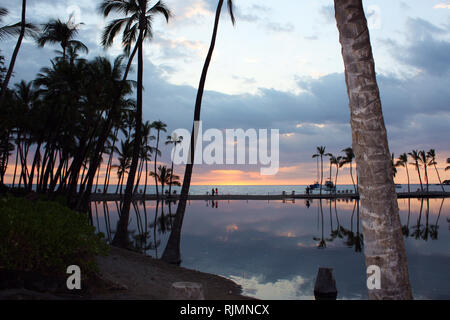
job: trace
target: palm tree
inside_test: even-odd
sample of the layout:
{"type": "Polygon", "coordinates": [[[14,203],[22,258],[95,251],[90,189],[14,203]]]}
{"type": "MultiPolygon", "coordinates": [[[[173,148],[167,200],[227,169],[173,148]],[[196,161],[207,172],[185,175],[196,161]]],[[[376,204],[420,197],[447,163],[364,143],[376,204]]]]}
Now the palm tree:
{"type": "MultiPolygon", "coordinates": [[[[1,90],[0,95],[0,111],[2,108],[6,97],[6,93],[9,83],[10,79],[12,75],[15,64],[21,45],[23,38],[28,35],[34,36],[38,29],[33,25],[26,22],[26,0],[22,0],[22,5],[21,22],[11,26],[4,26],[0,28],[0,40],[6,36],[14,35],[18,35],[18,39],[14,50],[11,59],[8,70],[3,81],[1,90]]],[[[7,9],[1,8],[0,11],[0,18],[8,13],[7,9]]]]}
{"type": "Polygon", "coordinates": [[[343,158],[342,156],[336,156],[338,157],[333,157],[329,160],[336,166],[336,172],[334,186],[335,184],[335,193],[337,189],[337,184],[339,168],[343,166],[344,165],[343,158]]]}
{"type": "MultiPolygon", "coordinates": [[[[221,12],[224,0],[219,0],[216,12],[212,38],[199,83],[195,105],[194,116],[190,145],[190,150],[188,163],[186,165],[180,199],[177,209],[174,227],[169,238],[166,248],[162,257],[164,261],[172,263],[179,264],[181,260],[180,253],[180,238],[182,223],[184,216],[189,191],[193,168],[193,164],[195,157],[195,142],[197,139],[198,127],[200,119],[201,108],[204,89],[207,74],[214,50],[218,29],[221,12]]],[[[233,26],[235,22],[233,11],[233,4],[232,0],[227,0],[227,3],[233,26]]]]}
{"type": "Polygon", "coordinates": [[[424,168],[424,173],[426,185],[426,190],[427,192],[429,191],[429,187],[428,170],[427,171],[428,163],[428,157],[424,150],[421,150],[419,153],[419,161],[424,168]]]}
{"type": "MultiPolygon", "coordinates": [[[[151,127],[157,131],[156,151],[154,161],[154,172],[156,172],[157,164],[157,157],[159,150],[160,133],[162,132],[166,132],[167,130],[167,124],[159,120],[160,121],[154,121],[151,125],[151,127]]],[[[155,177],[155,183],[156,193],[157,197],[159,197],[158,184],[158,180],[156,176],[155,177]]]]}
{"type": "Polygon", "coordinates": [[[421,177],[419,159],[420,159],[419,154],[419,153],[417,150],[413,150],[409,153],[408,153],[412,158],[414,161],[414,162],[410,164],[414,165],[417,171],[419,179],[421,190],[423,193],[423,186],[421,177]]]}
{"type": "Polygon", "coordinates": [[[408,155],[405,153],[404,153],[400,155],[395,165],[397,167],[405,167],[407,175],[408,189],[408,193],[410,193],[410,180],[408,168],[408,155]]]}
{"type": "Polygon", "coordinates": [[[359,188],[362,210],[362,223],[365,242],[365,258],[367,266],[376,265],[383,270],[381,274],[382,289],[369,289],[369,299],[412,299],[406,255],[401,229],[396,192],[392,174],[392,163],[383,116],[368,27],[363,7],[362,0],[334,0],[335,15],[341,43],[349,102],[353,143],[358,170],[359,188]]]}
{"type": "Polygon", "coordinates": [[[154,177],[160,182],[161,186],[161,191],[163,195],[164,193],[164,187],[167,185],[172,186],[170,185],[175,185],[179,186],[181,185],[179,181],[180,177],[176,175],[174,175],[171,169],[169,169],[165,166],[158,165],[158,172],[156,173],[152,171],[150,172],[150,176],[154,177]]]}
{"type": "Polygon", "coordinates": [[[65,61],[66,57],[66,53],[68,48],[72,46],[87,53],[88,53],[89,49],[80,41],[73,39],[77,36],[79,28],[83,23],[75,24],[73,20],[75,16],[71,15],[67,22],[63,22],[59,19],[51,19],[50,21],[43,25],[43,30],[42,34],[38,37],[37,41],[38,47],[44,47],[48,43],[55,44],[59,44],[62,49],[62,56],[65,61]]]}
{"type": "Polygon", "coordinates": [[[320,175],[321,173],[320,184],[320,195],[322,195],[323,174],[323,156],[327,155],[325,153],[326,146],[320,146],[318,147],[317,148],[317,153],[312,156],[312,158],[316,158],[320,157],[321,164],[320,175]]]}
{"type": "Polygon", "coordinates": [[[356,194],[357,190],[353,176],[353,171],[352,167],[353,160],[355,157],[355,155],[353,151],[353,148],[349,147],[341,151],[345,153],[344,162],[344,163],[348,163],[350,166],[350,173],[352,181],[354,188],[356,194]]]}
{"type": "MultiPolygon", "coordinates": [[[[179,136],[175,133],[173,133],[172,136],[168,136],[166,141],[165,144],[168,145],[173,145],[173,148],[172,155],[176,155],[175,154],[177,145],[182,143],[183,139],[183,137],[181,136],[179,136]]],[[[174,171],[173,168],[174,164],[173,160],[173,156],[171,158],[171,171],[172,175],[174,171]]],[[[172,184],[171,182],[169,185],[169,195],[171,195],[171,188],[172,184]]],[[[172,182],[172,178],[171,181],[172,182]]]]}
{"type": "Polygon", "coordinates": [[[445,190],[442,184],[442,183],[436,164],[437,166],[436,157],[436,153],[434,149],[430,149],[427,153],[427,157],[429,160],[428,166],[434,166],[439,182],[443,192],[445,192],[445,190]]]}
{"type": "Polygon", "coordinates": [[[143,78],[143,44],[145,39],[151,39],[153,34],[152,25],[152,21],[156,15],[162,14],[168,22],[172,14],[168,8],[162,1],[158,1],[154,6],[150,6],[150,0],[103,0],[99,7],[105,18],[112,12],[125,15],[125,17],[112,20],[105,28],[103,36],[102,44],[107,47],[111,46],[117,34],[123,27],[122,42],[125,53],[130,54],[132,46],[135,42],[138,49],[137,92],[137,104],[135,116],[135,136],[132,161],[128,177],[124,200],[122,207],[121,217],[116,234],[113,241],[114,245],[122,246],[127,246],[128,237],[126,236],[128,225],[129,214],[137,167],[139,159],[139,149],[141,142],[142,108],[143,78]]]}
{"type": "MultiPolygon", "coordinates": [[[[450,158],[447,158],[446,163],[449,164],[450,164],[450,158]]],[[[450,170],[450,166],[447,166],[445,169],[445,171],[450,170]]]]}

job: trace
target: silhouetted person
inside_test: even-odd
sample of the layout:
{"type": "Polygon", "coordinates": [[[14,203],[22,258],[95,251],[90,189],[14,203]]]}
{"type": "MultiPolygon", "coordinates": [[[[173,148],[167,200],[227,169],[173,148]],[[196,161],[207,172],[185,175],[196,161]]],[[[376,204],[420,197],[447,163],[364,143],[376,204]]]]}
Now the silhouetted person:
{"type": "Polygon", "coordinates": [[[218,195],[218,188],[215,189],[216,195],[218,195]]]}
{"type": "Polygon", "coordinates": [[[212,189],[212,196],[216,195],[215,194],[215,191],[213,187],[212,189]]]}

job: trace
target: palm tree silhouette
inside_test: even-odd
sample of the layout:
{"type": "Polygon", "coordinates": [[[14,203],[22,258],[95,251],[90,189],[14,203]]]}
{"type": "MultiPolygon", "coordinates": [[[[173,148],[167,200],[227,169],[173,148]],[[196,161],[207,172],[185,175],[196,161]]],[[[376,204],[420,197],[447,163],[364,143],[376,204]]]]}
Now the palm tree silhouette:
{"type": "Polygon", "coordinates": [[[322,195],[323,176],[323,156],[329,155],[330,154],[325,154],[325,151],[326,147],[324,146],[318,146],[317,149],[317,153],[312,156],[312,158],[316,158],[320,157],[321,164],[320,173],[320,195],[322,195]]]}
{"type": "Polygon", "coordinates": [[[126,241],[120,239],[126,240],[126,233],[128,225],[128,220],[133,190],[139,157],[139,148],[141,144],[142,106],[143,80],[143,44],[145,39],[151,39],[153,34],[152,26],[152,22],[155,16],[160,14],[164,16],[168,23],[172,13],[162,1],[158,1],[155,5],[151,6],[149,0],[104,0],[100,5],[100,10],[106,18],[112,12],[125,15],[125,17],[112,20],[106,27],[103,34],[102,44],[107,47],[111,46],[117,34],[123,27],[122,40],[125,53],[129,55],[132,47],[135,42],[138,49],[137,94],[137,104],[135,116],[135,136],[132,160],[128,177],[124,200],[122,206],[122,218],[119,224],[119,229],[113,241],[114,245],[122,246],[126,245],[126,241]]]}
{"type": "Polygon", "coordinates": [[[80,41],[74,39],[77,35],[80,27],[83,23],[75,24],[73,13],[69,18],[67,22],[63,22],[59,19],[52,19],[47,23],[43,25],[43,31],[41,35],[37,38],[37,42],[38,46],[43,47],[48,43],[55,44],[59,44],[62,49],[62,56],[65,61],[66,57],[66,54],[68,47],[73,47],[78,49],[87,53],[89,52],[88,48],[80,41]]]}
{"type": "MultiPolygon", "coordinates": [[[[26,22],[26,0],[22,0],[21,22],[13,25],[5,26],[0,27],[0,40],[2,40],[8,36],[18,35],[18,39],[12,55],[8,69],[6,74],[3,80],[2,86],[0,94],[0,110],[2,110],[3,106],[6,96],[7,89],[12,75],[15,64],[22,42],[23,38],[26,36],[34,36],[38,30],[38,28],[32,24],[26,22]]],[[[7,9],[1,8],[0,11],[0,19],[9,13],[7,9]]]]}
{"type": "MultiPolygon", "coordinates": [[[[216,12],[212,37],[208,53],[203,68],[198,88],[195,106],[193,124],[190,145],[189,160],[186,166],[180,198],[176,214],[176,219],[174,223],[174,227],[172,231],[162,258],[166,262],[178,264],[181,262],[180,249],[180,239],[182,223],[184,216],[191,180],[193,167],[193,163],[195,158],[195,142],[197,138],[197,125],[199,125],[203,94],[208,70],[211,61],[215,46],[221,12],[224,0],[219,0],[216,12]]],[[[232,0],[227,0],[227,3],[233,26],[235,22],[233,11],[233,4],[232,0]]]]}
{"type": "MultiPolygon", "coordinates": [[[[156,151],[154,159],[154,172],[156,172],[157,164],[157,158],[159,150],[160,134],[162,132],[166,132],[167,130],[167,124],[159,120],[158,121],[154,121],[151,125],[151,127],[157,131],[156,146],[156,151]]],[[[155,183],[156,193],[157,197],[159,197],[158,184],[158,180],[156,176],[155,177],[155,183]]]]}
{"type": "Polygon", "coordinates": [[[407,175],[408,189],[408,193],[410,193],[410,180],[408,168],[408,155],[405,153],[404,153],[400,155],[395,165],[397,167],[405,167],[407,175]]]}
{"type": "Polygon", "coordinates": [[[419,160],[420,158],[419,153],[417,150],[413,150],[409,153],[408,153],[412,158],[414,161],[414,162],[410,164],[414,165],[417,171],[419,179],[421,190],[423,193],[423,186],[421,177],[419,160]]]}
{"type": "MultiPolygon", "coordinates": [[[[183,139],[183,136],[179,136],[175,133],[171,134],[173,135],[167,137],[167,139],[165,143],[167,145],[173,145],[173,150],[172,154],[175,155],[177,145],[182,143],[183,139]]],[[[173,155],[171,158],[171,172],[173,175],[174,170],[174,166],[173,155]]],[[[170,183],[169,186],[169,195],[172,195],[171,191],[172,183],[170,183]]],[[[169,181],[172,182],[172,181],[173,180],[169,181]]]]}
{"type": "Polygon", "coordinates": [[[344,159],[343,157],[344,163],[348,163],[350,167],[350,173],[352,181],[354,188],[356,194],[357,190],[353,176],[353,165],[352,167],[353,160],[355,157],[353,150],[351,147],[349,147],[341,151],[345,153],[344,159]]]}
{"type": "Polygon", "coordinates": [[[438,179],[440,185],[443,192],[445,192],[439,173],[439,172],[436,165],[437,165],[436,158],[436,153],[434,149],[430,149],[427,153],[427,157],[429,160],[428,165],[430,166],[434,166],[438,179]]]}
{"type": "Polygon", "coordinates": [[[175,185],[179,186],[181,185],[179,181],[180,177],[176,175],[173,174],[171,169],[169,169],[165,166],[158,166],[158,172],[156,173],[152,171],[150,172],[150,176],[154,177],[160,182],[161,186],[161,191],[163,195],[164,193],[164,189],[166,185],[170,185],[168,186],[175,185]]]}
{"type": "Polygon", "coordinates": [[[420,163],[424,168],[424,173],[426,185],[426,190],[427,192],[429,191],[429,187],[428,170],[427,171],[428,163],[428,157],[424,150],[422,150],[419,152],[419,156],[418,160],[420,163]]]}

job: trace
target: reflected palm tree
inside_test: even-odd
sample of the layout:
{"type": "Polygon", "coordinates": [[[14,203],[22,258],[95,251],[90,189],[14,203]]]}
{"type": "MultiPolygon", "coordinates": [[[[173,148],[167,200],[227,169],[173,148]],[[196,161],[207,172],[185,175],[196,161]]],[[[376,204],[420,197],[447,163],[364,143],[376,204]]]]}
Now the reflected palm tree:
{"type": "Polygon", "coordinates": [[[430,236],[432,240],[437,240],[438,238],[438,230],[439,226],[438,223],[442,210],[443,205],[445,200],[445,198],[442,198],[441,204],[439,209],[438,216],[434,225],[430,226],[430,236]]]}
{"type": "Polygon", "coordinates": [[[413,225],[413,232],[411,233],[411,237],[414,237],[415,239],[419,239],[421,235],[421,226],[422,228],[421,222],[423,207],[424,198],[420,199],[421,203],[418,220],[417,219],[417,223],[414,227],[413,225]]]}
{"type": "Polygon", "coordinates": [[[353,247],[354,243],[353,223],[353,219],[356,205],[356,202],[351,216],[351,226],[350,230],[343,227],[341,228],[343,229],[342,231],[344,235],[345,237],[346,235],[346,240],[343,242],[345,243],[347,247],[353,247]]]}
{"type": "Polygon", "coordinates": [[[421,229],[420,234],[421,239],[427,241],[430,233],[429,220],[429,198],[426,199],[427,204],[426,211],[426,216],[425,214],[426,219],[425,224],[423,229],[421,229]]]}
{"type": "Polygon", "coordinates": [[[321,222],[321,238],[315,237],[313,237],[313,240],[318,241],[319,241],[317,247],[317,248],[321,249],[325,249],[326,247],[326,241],[330,242],[334,239],[324,237],[324,221],[323,214],[322,199],[320,199],[318,208],[320,208],[321,222]]]}
{"type": "Polygon", "coordinates": [[[335,199],[334,202],[334,208],[337,225],[336,229],[333,230],[332,228],[331,232],[331,236],[334,241],[335,238],[339,238],[342,239],[343,237],[343,228],[341,227],[338,215],[337,208],[337,199],[335,199]]]}
{"type": "Polygon", "coordinates": [[[411,198],[408,198],[408,213],[407,222],[406,224],[402,226],[402,233],[405,237],[409,237],[410,233],[409,224],[410,220],[411,208],[411,198]]]}

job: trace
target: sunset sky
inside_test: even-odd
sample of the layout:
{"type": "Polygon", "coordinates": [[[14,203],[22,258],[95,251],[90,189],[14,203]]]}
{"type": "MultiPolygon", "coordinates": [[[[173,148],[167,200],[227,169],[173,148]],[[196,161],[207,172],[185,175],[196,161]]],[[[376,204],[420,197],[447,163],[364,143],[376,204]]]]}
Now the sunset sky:
{"type": "MultiPolygon", "coordinates": [[[[327,146],[326,151],[337,155],[351,144],[348,101],[332,0],[299,1],[295,0],[235,0],[236,26],[232,26],[225,6],[223,12],[216,47],[208,75],[202,110],[203,127],[220,129],[280,129],[280,170],[276,176],[261,176],[259,165],[199,165],[194,168],[193,184],[248,184],[252,185],[273,184],[311,184],[316,176],[316,162],[311,157],[317,146],[327,146]]],[[[420,0],[403,1],[368,0],[363,1],[368,19],[373,50],[391,151],[397,155],[416,149],[436,149],[442,179],[450,179],[450,172],[444,172],[445,159],[450,157],[449,133],[450,111],[450,1],[420,0]]],[[[163,134],[164,138],[174,130],[180,128],[191,129],[197,85],[212,32],[216,0],[165,0],[175,15],[168,25],[159,18],[154,21],[154,39],[145,45],[144,88],[144,120],[161,120],[168,124],[168,132],[163,134]]],[[[101,33],[107,21],[96,12],[100,0],[28,0],[27,18],[33,23],[44,23],[51,18],[66,20],[73,11],[77,22],[83,22],[78,38],[90,48],[88,59],[103,54],[112,59],[121,52],[120,40],[107,52],[99,46],[101,33]]],[[[33,80],[41,68],[49,65],[59,47],[50,45],[39,49],[32,40],[25,40],[18,57],[12,82],[33,80]]],[[[3,22],[14,23],[20,20],[20,1],[0,0],[0,5],[11,12],[3,22]]],[[[16,40],[2,41],[1,53],[8,64],[16,40]]],[[[170,148],[163,146],[162,162],[170,164],[170,148]]],[[[340,183],[351,183],[347,167],[339,177],[340,183]]],[[[395,182],[406,183],[404,171],[401,167],[395,182]]],[[[438,182],[433,169],[430,174],[431,181],[438,182]]],[[[418,180],[411,167],[412,184],[418,180]]],[[[175,169],[179,176],[183,174],[183,166],[175,169]]],[[[326,177],[329,162],[325,159],[326,177]]]]}

